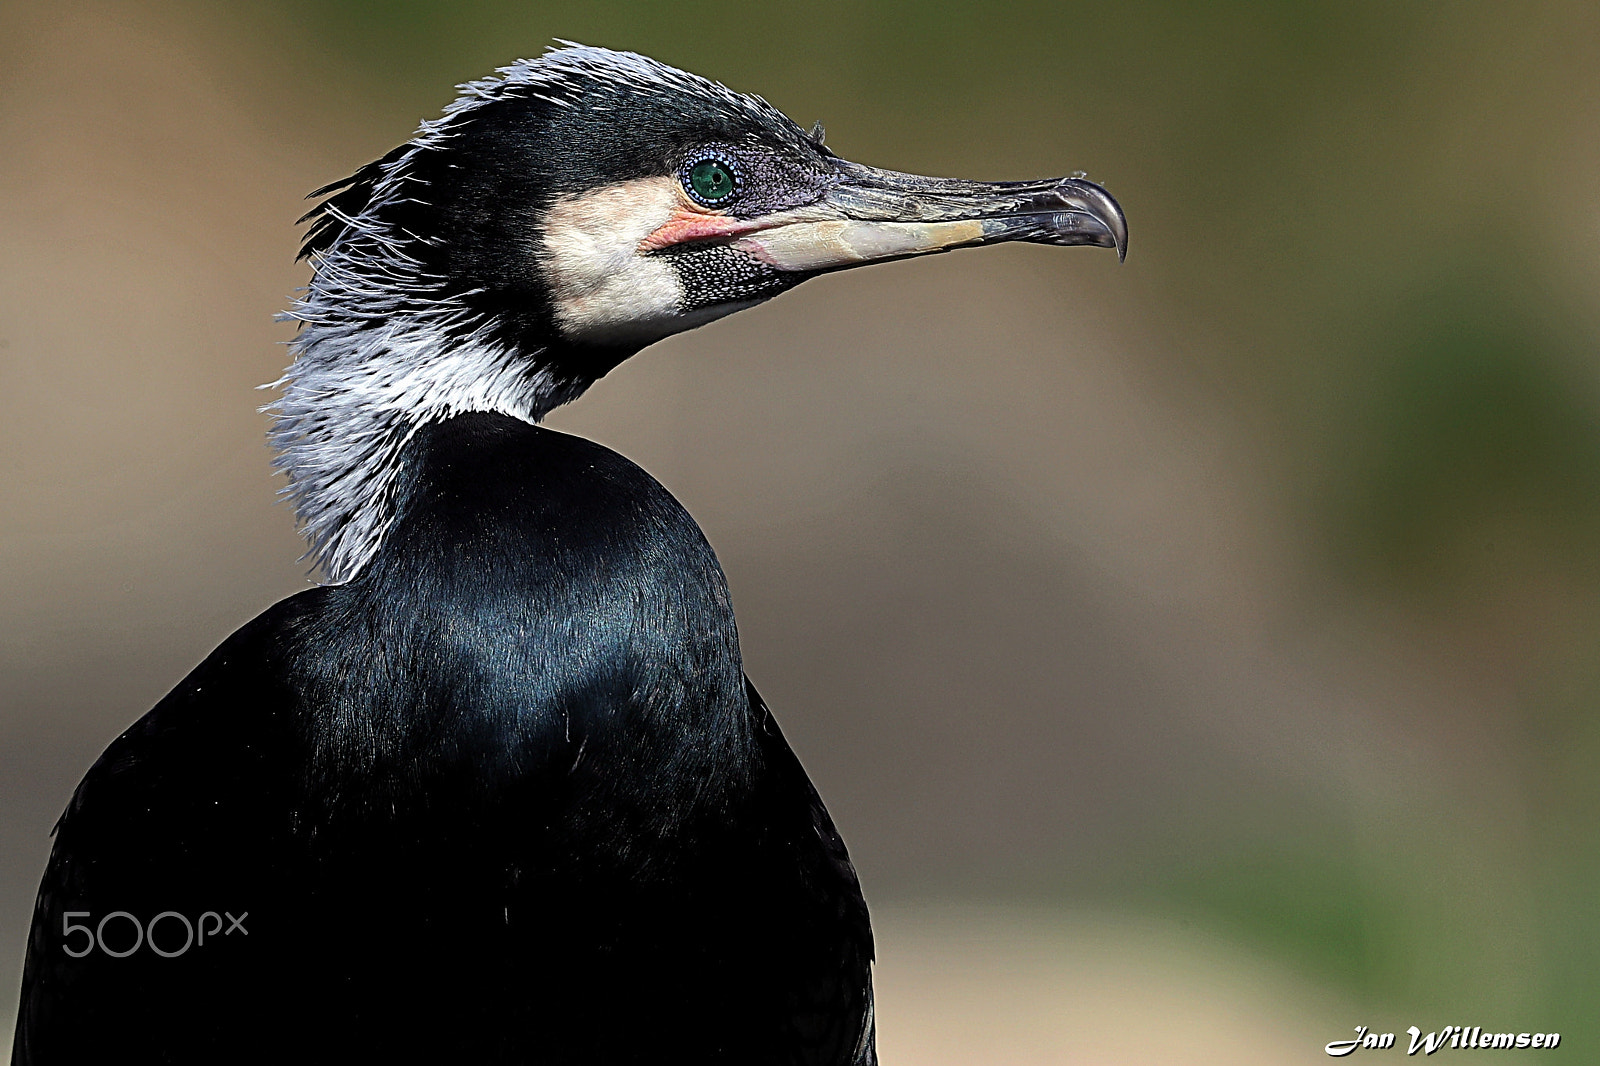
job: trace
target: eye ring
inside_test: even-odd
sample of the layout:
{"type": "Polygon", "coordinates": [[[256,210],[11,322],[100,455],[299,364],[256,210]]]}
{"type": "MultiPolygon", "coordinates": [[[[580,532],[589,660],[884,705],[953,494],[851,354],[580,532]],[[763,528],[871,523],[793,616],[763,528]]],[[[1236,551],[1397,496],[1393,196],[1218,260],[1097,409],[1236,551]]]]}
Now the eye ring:
{"type": "Polygon", "coordinates": [[[680,169],[680,181],[687,194],[702,206],[722,206],[732,201],[742,189],[743,179],[739,169],[732,159],[721,153],[703,151],[689,158],[680,169]]]}

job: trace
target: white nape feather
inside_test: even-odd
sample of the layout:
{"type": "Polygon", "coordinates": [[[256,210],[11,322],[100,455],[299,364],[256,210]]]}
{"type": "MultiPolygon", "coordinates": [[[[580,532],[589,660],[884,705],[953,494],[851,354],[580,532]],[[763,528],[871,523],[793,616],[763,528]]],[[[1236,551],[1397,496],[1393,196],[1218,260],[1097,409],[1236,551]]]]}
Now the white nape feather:
{"type": "Polygon", "coordinates": [[[297,360],[275,385],[285,392],[269,409],[276,415],[271,439],[281,451],[277,464],[285,470],[310,551],[332,584],[346,582],[359,574],[377,550],[394,516],[394,493],[402,449],[422,426],[466,412],[497,412],[533,422],[561,401],[561,385],[519,353],[476,337],[456,341],[436,329],[378,328],[362,339],[334,334],[296,341],[297,360]]]}

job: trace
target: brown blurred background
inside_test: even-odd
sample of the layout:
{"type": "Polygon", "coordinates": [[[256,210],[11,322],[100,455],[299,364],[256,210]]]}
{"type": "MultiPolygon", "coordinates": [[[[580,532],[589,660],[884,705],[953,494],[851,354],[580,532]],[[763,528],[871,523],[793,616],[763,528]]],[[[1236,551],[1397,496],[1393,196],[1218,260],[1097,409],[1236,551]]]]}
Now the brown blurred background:
{"type": "Polygon", "coordinates": [[[1311,1062],[1360,1023],[1380,1032],[1458,1024],[1561,1033],[1569,1057],[1590,1058],[1600,1033],[1600,359],[1600,9],[1589,3],[844,3],[282,0],[247,5],[19,0],[0,7],[0,717],[0,1023],[8,1035],[29,915],[53,820],[98,752],[237,625],[308,582],[289,510],[275,500],[256,386],[277,376],[290,330],[272,320],[307,274],[293,262],[302,194],[380,155],[452,99],[450,86],[561,37],[637,50],[765,96],[804,125],[822,119],[840,155],[900,169],[994,179],[1086,170],[1120,197],[1132,224],[1131,256],[1025,247],[962,253],[818,280],[769,305],[650,348],[551,421],[627,453],[662,480],[698,518],[729,571],[750,674],[774,707],[849,840],[880,923],[881,1046],[887,1063],[1311,1062]]]}

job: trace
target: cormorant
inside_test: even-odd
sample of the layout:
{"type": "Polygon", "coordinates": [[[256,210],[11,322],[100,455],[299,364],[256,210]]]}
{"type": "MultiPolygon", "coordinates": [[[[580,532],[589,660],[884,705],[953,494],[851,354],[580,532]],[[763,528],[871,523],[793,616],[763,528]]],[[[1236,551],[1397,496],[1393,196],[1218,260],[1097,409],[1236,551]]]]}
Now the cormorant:
{"type": "Polygon", "coordinates": [[[288,316],[300,323],[271,434],[300,519],[328,582],[278,603],[230,637],[94,763],[59,821],[29,940],[13,1063],[614,1063],[863,1064],[875,1062],[869,914],[840,834],[743,669],[726,580],[699,528],[666,490],[623,456],[537,423],[645,345],[770,298],[819,273],[958,247],[1013,240],[1126,249],[1125,219],[1109,193],[1082,178],[996,183],[921,178],[846,162],[764,101],[632,53],[566,45],[475,82],[404,145],[321,191],[304,246],[314,277],[288,316]]]}

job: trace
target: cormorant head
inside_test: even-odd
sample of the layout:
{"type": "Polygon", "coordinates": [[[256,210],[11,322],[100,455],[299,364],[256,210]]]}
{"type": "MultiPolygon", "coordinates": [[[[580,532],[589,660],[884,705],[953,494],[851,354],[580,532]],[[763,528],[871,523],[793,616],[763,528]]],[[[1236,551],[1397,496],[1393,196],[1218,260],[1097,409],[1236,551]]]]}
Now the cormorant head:
{"type": "Polygon", "coordinates": [[[302,322],[272,434],[314,551],[335,581],[355,575],[380,541],[400,449],[418,425],[459,412],[492,410],[536,421],[647,344],[763,301],[819,273],[958,247],[1013,240],[1126,249],[1126,225],[1120,208],[1104,189],[1081,178],[995,183],[923,178],[841,160],[824,147],[821,128],[806,132],[764,101],[632,53],[567,45],[462,87],[462,96],[408,142],[345,180],[322,189],[302,253],[313,261],[314,277],[287,317],[302,322]]]}

